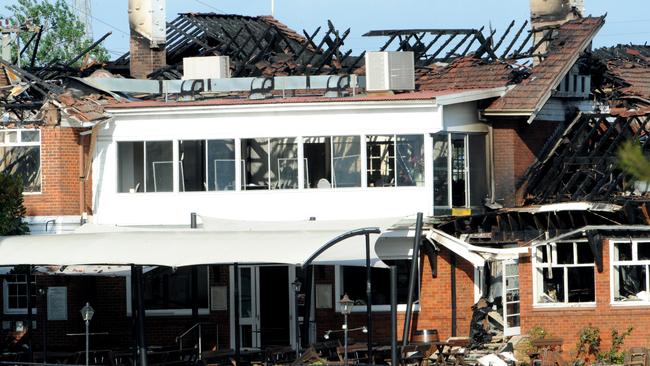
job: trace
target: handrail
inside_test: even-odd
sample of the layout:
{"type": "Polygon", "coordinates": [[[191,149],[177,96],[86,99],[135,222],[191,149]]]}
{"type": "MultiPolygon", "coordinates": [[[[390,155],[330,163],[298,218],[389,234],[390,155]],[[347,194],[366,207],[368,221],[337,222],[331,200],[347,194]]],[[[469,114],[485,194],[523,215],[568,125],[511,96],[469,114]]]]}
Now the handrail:
{"type": "MultiPolygon", "coordinates": [[[[200,360],[202,357],[202,325],[208,325],[213,324],[208,322],[197,322],[185,331],[176,337],[176,343],[179,343],[179,349],[182,350],[183,348],[183,338],[189,334],[193,331],[198,328],[198,359],[200,360]]],[[[218,326],[217,324],[217,346],[218,344],[218,326]]]]}

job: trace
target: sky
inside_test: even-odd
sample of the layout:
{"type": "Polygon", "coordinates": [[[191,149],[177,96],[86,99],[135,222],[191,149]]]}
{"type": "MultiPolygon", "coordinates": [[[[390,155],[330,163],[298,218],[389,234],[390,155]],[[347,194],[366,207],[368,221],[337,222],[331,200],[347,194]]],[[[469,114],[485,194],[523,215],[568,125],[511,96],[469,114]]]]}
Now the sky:
{"type": "MultiPolygon", "coordinates": [[[[369,30],[384,29],[441,28],[478,28],[484,26],[503,31],[513,19],[519,24],[529,18],[529,0],[523,0],[295,0],[275,0],[275,17],[299,33],[304,29],[311,33],[319,26],[326,28],[328,18],[340,31],[351,27],[351,32],[344,46],[356,50],[375,50],[383,44],[382,38],[361,37],[369,30]]],[[[601,15],[607,13],[606,24],[594,41],[594,47],[614,45],[620,43],[643,44],[650,40],[650,0],[585,0],[586,14],[601,15]]],[[[103,43],[115,59],[128,50],[128,0],[91,0],[93,35],[96,40],[110,30],[113,34],[103,43]]],[[[179,12],[211,12],[250,15],[270,15],[272,0],[166,0],[168,21],[174,19],[179,12]]],[[[0,0],[0,15],[8,16],[4,5],[14,4],[17,0],[0,0]]],[[[73,6],[75,0],[64,0],[73,6]]]]}

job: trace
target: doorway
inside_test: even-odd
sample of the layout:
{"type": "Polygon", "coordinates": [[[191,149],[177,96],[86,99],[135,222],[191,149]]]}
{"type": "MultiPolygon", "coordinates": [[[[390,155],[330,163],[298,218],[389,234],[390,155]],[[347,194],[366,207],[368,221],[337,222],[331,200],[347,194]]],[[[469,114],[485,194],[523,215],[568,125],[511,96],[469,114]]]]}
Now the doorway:
{"type": "MultiPolygon", "coordinates": [[[[293,303],[290,290],[290,280],[292,271],[290,266],[270,265],[268,266],[240,266],[238,272],[240,288],[240,316],[239,320],[240,334],[240,344],[242,349],[259,349],[271,346],[288,346],[292,344],[292,315],[293,303]]],[[[234,311],[231,320],[231,333],[233,341],[230,346],[234,347],[234,311]]],[[[231,296],[234,296],[234,283],[231,276],[231,296]]]]}

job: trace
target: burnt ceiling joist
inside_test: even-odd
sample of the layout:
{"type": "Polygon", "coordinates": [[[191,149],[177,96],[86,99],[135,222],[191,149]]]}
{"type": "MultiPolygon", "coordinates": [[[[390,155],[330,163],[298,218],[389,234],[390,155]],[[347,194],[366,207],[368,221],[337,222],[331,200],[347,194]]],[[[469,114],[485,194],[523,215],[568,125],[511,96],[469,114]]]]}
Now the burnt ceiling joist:
{"type": "Polygon", "coordinates": [[[485,28],[475,29],[413,29],[391,30],[374,30],[363,35],[367,37],[389,37],[380,50],[401,51],[413,51],[417,66],[428,66],[437,62],[449,62],[455,58],[463,57],[471,53],[476,57],[485,59],[489,61],[524,59],[534,57],[543,57],[545,53],[539,52],[543,43],[550,40],[553,35],[553,28],[542,30],[544,36],[536,43],[532,44],[533,32],[527,29],[528,21],[524,22],[521,26],[517,26],[513,20],[499,37],[496,30],[491,30],[484,34],[485,28]]]}
{"type": "Polygon", "coordinates": [[[611,201],[613,197],[621,196],[627,191],[634,191],[631,180],[618,166],[616,154],[623,143],[629,140],[638,141],[644,153],[650,152],[650,114],[617,117],[604,114],[585,114],[579,116],[572,122],[544,155],[545,159],[534,164],[528,169],[520,184],[526,203],[531,204],[580,200],[593,201],[611,201]]]}

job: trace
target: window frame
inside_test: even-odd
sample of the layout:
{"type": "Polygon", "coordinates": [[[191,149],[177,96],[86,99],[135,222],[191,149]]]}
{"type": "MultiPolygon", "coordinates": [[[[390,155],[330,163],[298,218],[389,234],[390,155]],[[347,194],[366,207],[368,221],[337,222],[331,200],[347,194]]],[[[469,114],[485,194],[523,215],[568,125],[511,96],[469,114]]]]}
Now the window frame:
{"type": "MultiPolygon", "coordinates": [[[[344,278],[342,265],[335,265],[335,280],[334,302],[335,304],[334,309],[338,314],[341,310],[339,300],[343,295],[343,284],[344,278]]],[[[412,308],[413,311],[420,311],[421,285],[421,281],[420,271],[418,268],[417,275],[416,290],[418,295],[417,299],[413,301],[412,308]]],[[[374,312],[389,312],[391,308],[390,304],[372,304],[371,309],[374,312]]],[[[353,305],[352,310],[353,313],[367,312],[367,305],[353,305]]],[[[397,303],[397,312],[405,312],[407,308],[407,303],[397,303]]],[[[365,276],[363,280],[365,284],[365,276]]],[[[419,267],[419,260],[418,265],[419,267]]]]}
{"type": "Polygon", "coordinates": [[[134,140],[121,140],[115,141],[115,173],[115,189],[117,194],[136,194],[140,195],[151,194],[158,194],[167,195],[179,192],[178,183],[174,178],[178,179],[178,174],[175,172],[179,169],[180,161],[176,155],[178,151],[178,139],[164,139],[142,140],[136,139],[134,140]],[[147,188],[148,177],[147,154],[147,143],[155,143],[158,142],[162,143],[167,142],[171,143],[172,151],[172,175],[171,179],[172,187],[171,191],[148,191],[147,188]],[[141,192],[137,191],[131,192],[127,191],[123,192],[120,191],[120,166],[119,145],[122,143],[142,143],[142,157],[143,179],[141,186],[143,187],[141,192]]]}
{"type": "Polygon", "coordinates": [[[38,147],[39,159],[39,183],[38,181],[39,190],[35,191],[25,191],[23,186],[23,195],[37,195],[42,194],[43,190],[43,173],[42,166],[43,168],[42,153],[42,136],[41,129],[33,128],[18,128],[16,129],[0,129],[0,132],[17,132],[16,142],[6,142],[0,139],[0,148],[9,147],[38,147]],[[38,132],[38,141],[22,142],[22,133],[26,131],[33,132],[38,132]]]}
{"type": "MultiPolygon", "coordinates": [[[[8,288],[10,284],[27,285],[27,275],[18,273],[19,274],[10,274],[4,275],[2,280],[3,284],[2,288],[3,292],[3,313],[7,315],[26,315],[28,312],[28,308],[9,308],[9,290],[8,288]],[[23,276],[25,280],[21,281],[8,281],[8,276],[23,276]]],[[[35,301],[32,308],[32,314],[37,314],[37,310],[35,301]]],[[[33,275],[31,283],[33,284],[34,289],[36,289],[36,280],[33,275]]],[[[37,297],[34,290],[34,293],[30,293],[31,296],[35,298],[37,297]]],[[[16,295],[25,297],[28,295],[16,295]]]]}
{"type": "Polygon", "coordinates": [[[426,140],[424,134],[414,134],[403,133],[399,134],[367,134],[361,137],[364,137],[363,147],[366,153],[366,164],[365,171],[361,175],[365,174],[366,180],[366,184],[364,188],[420,188],[425,187],[426,183],[426,169],[425,148],[426,140]],[[375,141],[368,141],[372,137],[385,137],[390,138],[393,145],[393,154],[391,158],[389,155],[389,161],[392,157],[393,162],[389,169],[392,173],[393,177],[393,184],[380,186],[371,186],[368,179],[371,169],[371,161],[377,159],[376,157],[371,157],[369,153],[369,143],[378,143],[375,141]],[[421,148],[420,155],[422,164],[421,181],[414,180],[412,185],[400,185],[398,177],[399,170],[398,165],[399,147],[400,142],[404,144],[407,140],[400,141],[399,138],[415,137],[413,136],[420,138],[421,148]]]}
{"type": "MultiPolygon", "coordinates": [[[[192,308],[184,308],[182,309],[145,309],[145,316],[157,317],[176,316],[188,316],[192,315],[192,308]]],[[[126,306],[126,316],[132,316],[132,286],[131,275],[130,273],[125,276],[126,306]]],[[[207,288],[207,307],[198,307],[198,315],[210,315],[210,304],[211,299],[210,296],[210,266],[206,264],[207,288]]]]}
{"type": "MultiPolygon", "coordinates": [[[[473,164],[471,160],[473,153],[470,142],[470,136],[481,136],[486,139],[484,147],[485,165],[485,175],[486,182],[490,182],[489,178],[492,167],[490,161],[491,148],[487,140],[489,132],[469,132],[447,131],[441,131],[439,132],[430,134],[431,140],[432,154],[435,154],[434,146],[436,142],[446,141],[446,169],[447,191],[446,204],[440,205],[436,205],[435,188],[434,186],[433,207],[434,216],[444,215],[447,210],[450,215],[453,209],[470,209],[483,207],[474,205],[473,206],[472,183],[473,164]],[[463,165],[465,180],[465,206],[454,206],[453,199],[454,151],[453,142],[454,138],[459,139],[462,137],[464,148],[464,160],[463,165]],[[444,137],[437,140],[436,137],[444,137]]],[[[432,178],[435,186],[436,176],[435,156],[431,155],[432,178]]]]}
{"type": "Polygon", "coordinates": [[[643,239],[618,238],[620,239],[609,239],[609,250],[610,258],[609,262],[610,278],[610,305],[617,307],[642,306],[650,306],[650,300],[645,301],[641,300],[637,301],[624,301],[616,300],[615,287],[616,274],[615,267],[618,266],[644,266],[646,271],[646,292],[650,293],[650,259],[642,260],[638,260],[638,244],[641,243],[650,246],[650,239],[647,238],[643,239]],[[615,245],[622,243],[630,243],[632,246],[632,259],[628,261],[615,260],[615,245]]]}
{"type": "Polygon", "coordinates": [[[598,293],[596,283],[596,274],[594,271],[594,281],[593,285],[594,293],[594,301],[588,302],[569,302],[568,291],[568,268],[584,268],[590,267],[595,271],[596,266],[594,257],[594,263],[578,263],[578,244],[588,245],[588,239],[577,239],[579,240],[563,241],[550,243],[543,246],[535,246],[532,255],[532,262],[533,308],[556,308],[579,307],[596,307],[598,293]],[[543,269],[548,269],[551,268],[562,268],[564,280],[564,302],[547,303],[539,302],[540,286],[543,285],[543,269]],[[573,264],[557,264],[557,244],[566,244],[573,243],[573,264]],[[551,246],[551,250],[550,267],[548,262],[538,262],[536,251],[541,248],[545,248],[547,246],[551,246]],[[540,269],[542,273],[538,273],[540,269]]]}

